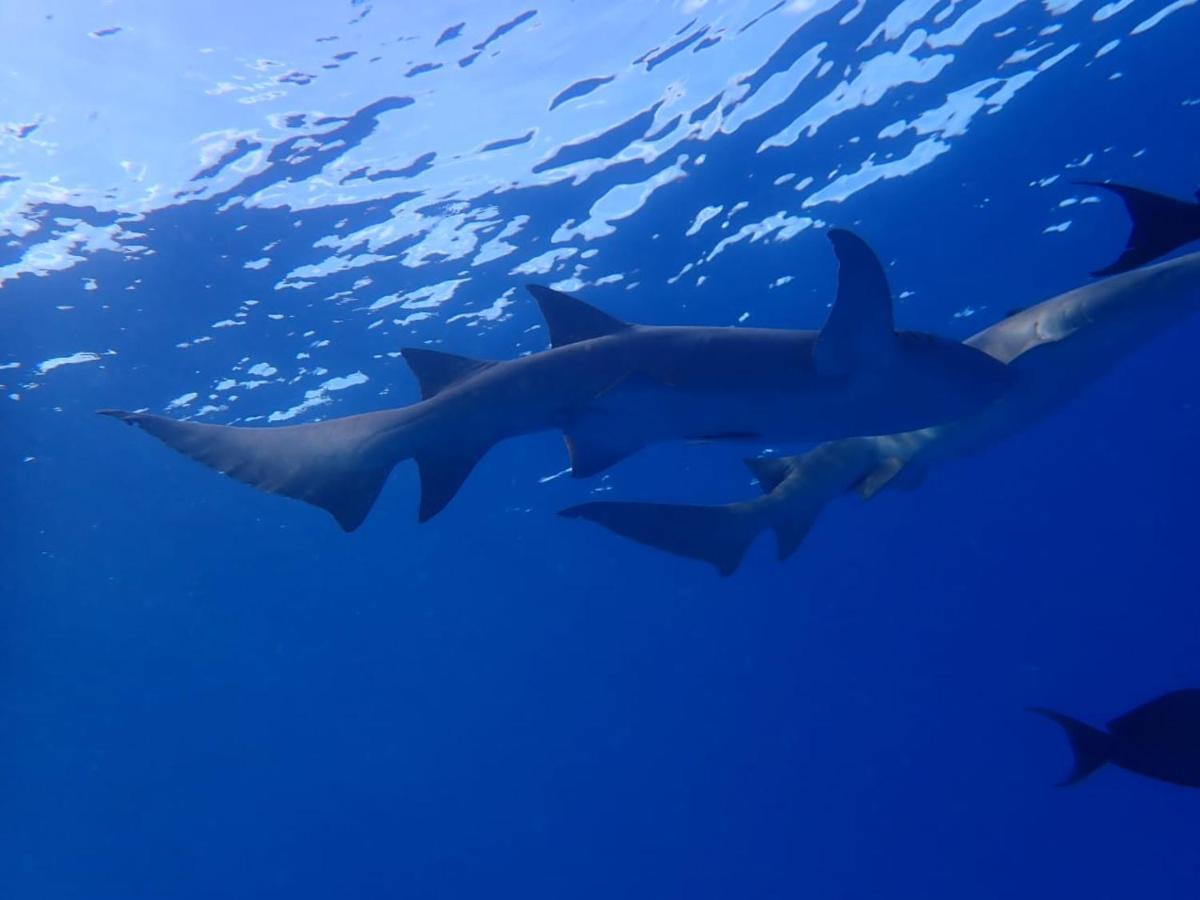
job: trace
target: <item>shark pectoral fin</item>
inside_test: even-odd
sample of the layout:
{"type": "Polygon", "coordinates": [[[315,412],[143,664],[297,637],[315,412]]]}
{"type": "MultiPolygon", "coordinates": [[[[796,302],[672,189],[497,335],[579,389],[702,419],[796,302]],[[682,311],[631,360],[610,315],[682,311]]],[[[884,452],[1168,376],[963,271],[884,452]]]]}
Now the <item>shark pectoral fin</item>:
{"type": "Polygon", "coordinates": [[[478,462],[487,453],[487,448],[476,451],[466,451],[459,447],[454,453],[420,453],[415,456],[420,476],[420,501],[418,521],[423,523],[439,513],[453,498],[478,462]]]}
{"type": "Polygon", "coordinates": [[[630,325],[594,307],[564,293],[539,285],[527,285],[527,289],[537,302],[544,318],[549,332],[551,346],[556,347],[613,334],[628,329],[630,325]]]}
{"type": "Polygon", "coordinates": [[[744,462],[760,485],[763,493],[768,494],[775,490],[788,476],[791,471],[791,466],[783,459],[775,457],[747,457],[744,462]]]}
{"type": "Polygon", "coordinates": [[[609,423],[597,419],[577,423],[564,431],[564,440],[568,450],[573,478],[585,478],[597,474],[643,448],[645,443],[635,435],[623,434],[609,423]]]}
{"type": "Polygon", "coordinates": [[[710,563],[723,575],[730,575],[737,569],[749,545],[764,527],[759,518],[748,515],[731,506],[699,506],[630,502],[591,502],[562,510],[559,514],[565,517],[587,519],[619,535],[673,554],[710,563]]]}
{"type": "Polygon", "coordinates": [[[845,375],[860,367],[880,364],[894,352],[897,345],[894,325],[891,293],[883,266],[872,250],[861,238],[844,229],[831,229],[828,233],[839,262],[838,285],[835,300],[813,350],[815,366],[820,374],[830,376],[845,375]]]}
{"type": "Polygon", "coordinates": [[[855,486],[855,490],[862,500],[870,500],[897,478],[907,465],[907,461],[901,457],[891,456],[885,459],[876,467],[872,470],[855,486]]]}
{"type": "Polygon", "coordinates": [[[423,399],[429,399],[451,385],[477,372],[495,366],[494,362],[474,359],[424,348],[403,348],[401,354],[417,379],[423,399]]]}

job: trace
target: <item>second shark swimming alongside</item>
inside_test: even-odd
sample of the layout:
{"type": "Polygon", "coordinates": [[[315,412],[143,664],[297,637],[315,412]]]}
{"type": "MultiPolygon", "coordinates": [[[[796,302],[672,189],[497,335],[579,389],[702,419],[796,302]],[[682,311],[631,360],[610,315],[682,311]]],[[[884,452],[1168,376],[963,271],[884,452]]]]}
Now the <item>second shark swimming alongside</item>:
{"type": "Polygon", "coordinates": [[[209,425],[138,412],[101,411],[152,434],[172,449],[264,491],[299,499],[329,511],[347,532],[360,526],[396,463],[415,458],[421,479],[420,520],[435,516],[452,498],[489,447],[512,436],[561,429],[567,441],[574,476],[596,474],[652,442],[681,439],[812,441],[905,430],[948,422],[980,410],[999,397],[1013,380],[1005,365],[983,351],[946,339],[893,329],[891,293],[881,264],[867,245],[849,231],[829,231],[840,266],[837,294],[822,331],[632,325],[549,288],[530,287],[548,326],[551,349],[512,360],[485,362],[421,348],[402,351],[419,382],[422,400],[410,406],[294,426],[268,428],[209,425]]]}
{"type": "Polygon", "coordinates": [[[886,487],[917,488],[931,466],[978,452],[1052,414],[1151,338],[1200,310],[1200,251],[1142,269],[1123,271],[1134,260],[1144,260],[1151,251],[1160,256],[1200,237],[1200,206],[1125,186],[1104,184],[1123,198],[1134,222],[1126,251],[1107,271],[1123,272],[1027,308],[977,333],[963,342],[1009,365],[1016,375],[1015,385],[994,404],[978,414],[945,425],[895,434],[827,442],[804,454],[790,457],[760,457],[746,461],[765,493],[759,498],[722,506],[621,502],[592,502],[562,510],[563,516],[590,520],[618,534],[671,553],[711,563],[725,576],[735,571],[750,544],[765,530],[775,530],[780,560],[793,554],[828,502],[853,490],[867,500],[886,487]]]}

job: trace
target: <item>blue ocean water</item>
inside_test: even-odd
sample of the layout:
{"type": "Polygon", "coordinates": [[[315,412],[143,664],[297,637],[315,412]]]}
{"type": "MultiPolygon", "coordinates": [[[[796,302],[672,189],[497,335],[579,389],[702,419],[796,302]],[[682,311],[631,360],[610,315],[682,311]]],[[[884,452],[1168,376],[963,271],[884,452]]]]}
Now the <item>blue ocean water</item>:
{"type": "Polygon", "coordinates": [[[92,411],[115,406],[222,424],[297,424],[414,402],[418,387],[397,352],[409,345],[498,359],[543,349],[547,334],[522,284],[548,283],[629,321],[818,328],[834,292],[836,265],[824,231],[834,225],[861,233],[887,263],[900,325],[962,339],[1015,310],[1082,284],[1123,248],[1129,223],[1117,199],[1077,181],[1110,179],[1188,198],[1200,181],[1200,12],[1193,1],[910,0],[891,6],[847,1],[357,3],[32,5],[0,16],[8,88],[0,109],[0,459],[0,896],[16,900],[251,897],[795,898],[1195,898],[1200,882],[1196,793],[1107,767],[1073,789],[1054,789],[1071,762],[1060,731],[1022,710],[1042,704],[1099,724],[1162,692],[1200,684],[1196,556],[1196,320],[1184,321],[1114,369],[1060,413],[978,456],[939,467],[919,490],[834,502],[794,557],[781,565],[764,537],[732,578],[555,515],[562,506],[603,498],[719,503],[755,496],[742,444],[656,445],[592,480],[570,479],[560,435],[525,436],[494,447],[441,516],[417,526],[415,467],[399,465],[363,528],[346,536],[324,512],[225,479],[92,411]]]}

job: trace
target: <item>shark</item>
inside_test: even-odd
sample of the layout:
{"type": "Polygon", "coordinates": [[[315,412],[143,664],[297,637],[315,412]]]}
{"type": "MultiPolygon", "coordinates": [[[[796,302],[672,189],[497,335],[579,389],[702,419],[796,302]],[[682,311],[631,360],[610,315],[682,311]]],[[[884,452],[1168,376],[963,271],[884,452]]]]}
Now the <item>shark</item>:
{"type": "Polygon", "coordinates": [[[145,431],[175,451],[260,490],[297,499],[328,511],[346,532],[356,530],[365,519],[396,463],[415,459],[420,475],[419,521],[428,521],[446,506],[490,447],[511,437],[551,430],[563,432],[574,477],[595,475],[651,443],[673,440],[817,441],[925,427],[960,419],[993,403],[1014,380],[1003,362],[975,347],[925,333],[895,330],[892,296],[884,268],[868,244],[849,230],[828,230],[839,267],[835,297],[820,331],[727,327],[632,325],[551,287],[529,286],[549,330],[549,349],[510,360],[481,360],[420,347],[401,352],[417,379],[422,400],[408,406],[289,426],[255,427],[210,424],[118,409],[98,411],[145,431]]]}
{"type": "Polygon", "coordinates": [[[764,493],[757,498],[716,506],[619,501],[586,503],[562,510],[559,515],[590,521],[627,538],[673,554],[710,563],[724,576],[734,573],[751,543],[765,531],[774,530],[780,561],[793,555],[828,503],[850,492],[869,500],[887,487],[910,491],[921,485],[932,467],[985,450],[1051,416],[1154,337],[1200,310],[1200,252],[1149,265],[1144,263],[1200,238],[1200,205],[1124,185],[1098,183],[1123,199],[1133,223],[1126,249],[1114,263],[1100,270],[1106,277],[1017,312],[966,339],[963,343],[1007,365],[1015,377],[1012,387],[988,407],[960,420],[900,433],[860,436],[826,442],[798,456],[752,458],[745,461],[764,493]]]}

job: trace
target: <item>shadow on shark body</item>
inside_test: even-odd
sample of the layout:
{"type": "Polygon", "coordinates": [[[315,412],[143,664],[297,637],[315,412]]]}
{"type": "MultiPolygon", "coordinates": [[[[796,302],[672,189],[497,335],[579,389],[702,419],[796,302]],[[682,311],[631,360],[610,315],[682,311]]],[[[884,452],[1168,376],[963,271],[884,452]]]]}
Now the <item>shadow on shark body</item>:
{"type": "Polygon", "coordinates": [[[1118,273],[1018,312],[968,338],[964,343],[1007,365],[1016,377],[1013,387],[985,410],[952,423],[900,433],[825,442],[803,455],[746,459],[764,494],[757,498],[720,506],[611,501],[586,503],[560,511],[563,517],[586,519],[622,536],[676,555],[711,563],[723,576],[734,573],[751,543],[766,530],[775,531],[779,560],[790,558],[829,502],[852,491],[868,500],[887,487],[910,491],[920,486],[932,466],[984,450],[1052,414],[1152,338],[1200,310],[1200,252],[1142,268],[1133,267],[1200,238],[1200,205],[1121,185],[1099,184],[1122,197],[1134,223],[1124,252],[1102,273],[1118,273]]]}
{"type": "Polygon", "coordinates": [[[362,524],[395,464],[408,458],[417,461],[421,485],[419,520],[426,521],[446,506],[490,447],[506,438],[548,430],[563,431],[575,477],[595,475],[650,443],[671,440],[815,441],[904,430],[949,422],[986,407],[1007,389],[1013,380],[1005,365],[981,350],[932,335],[894,330],[891,295],[883,268],[867,244],[847,230],[829,231],[839,265],[838,291],[822,331],[635,325],[618,320],[572,297],[544,287],[529,287],[546,321],[552,348],[510,361],[483,361],[416,347],[402,352],[419,383],[422,400],[410,406],[298,425],[266,428],[213,425],[118,409],[101,412],[144,430],[178,452],[262,491],[298,499],[329,511],[347,532],[362,524]]]}

